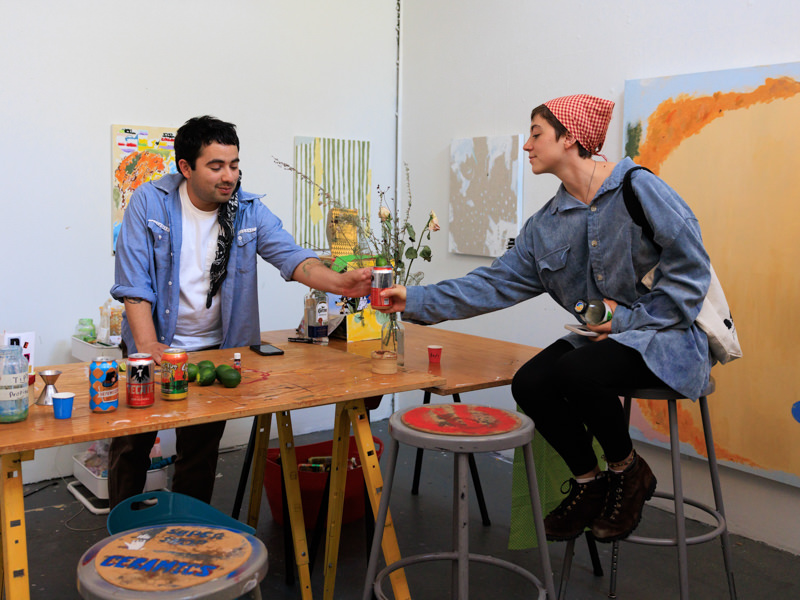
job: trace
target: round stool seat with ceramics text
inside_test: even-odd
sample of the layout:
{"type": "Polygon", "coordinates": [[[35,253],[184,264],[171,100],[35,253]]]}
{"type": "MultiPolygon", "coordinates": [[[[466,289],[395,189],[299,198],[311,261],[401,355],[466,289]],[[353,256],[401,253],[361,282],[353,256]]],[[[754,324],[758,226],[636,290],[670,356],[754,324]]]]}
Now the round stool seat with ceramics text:
{"type": "Polygon", "coordinates": [[[170,600],[189,597],[199,599],[234,600],[243,597],[260,597],[254,593],[267,571],[267,551],[262,542],[250,534],[223,527],[193,524],[171,524],[139,528],[123,532],[102,540],[90,548],[82,557],[78,567],[78,590],[85,600],[140,600],[147,599],[170,600]]]}

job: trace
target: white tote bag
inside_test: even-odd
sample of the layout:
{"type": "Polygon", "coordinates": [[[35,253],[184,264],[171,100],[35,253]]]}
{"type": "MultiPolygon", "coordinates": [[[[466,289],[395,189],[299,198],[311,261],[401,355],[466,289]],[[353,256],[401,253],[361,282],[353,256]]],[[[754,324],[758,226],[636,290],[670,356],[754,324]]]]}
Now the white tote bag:
{"type": "MultiPolygon", "coordinates": [[[[707,335],[710,351],[714,359],[723,364],[742,357],[742,351],[733,319],[723,290],[712,264],[710,265],[711,277],[709,287],[700,312],[697,317],[695,322],[707,335]]],[[[642,282],[648,289],[652,288],[654,273],[656,266],[642,278],[642,282]]]]}
{"type": "MultiPolygon", "coordinates": [[[[743,356],[735,326],[723,289],[712,265],[710,265],[711,277],[710,284],[700,312],[695,322],[707,334],[711,355],[717,361],[724,364],[743,356]]],[[[636,166],[626,172],[623,181],[623,194],[625,206],[634,222],[642,229],[644,234],[657,248],[660,253],[661,248],[655,241],[652,227],[647,220],[631,182],[632,173],[639,170],[651,171],[643,166],[636,166]]],[[[651,290],[656,266],[642,278],[642,283],[651,290]]]]}

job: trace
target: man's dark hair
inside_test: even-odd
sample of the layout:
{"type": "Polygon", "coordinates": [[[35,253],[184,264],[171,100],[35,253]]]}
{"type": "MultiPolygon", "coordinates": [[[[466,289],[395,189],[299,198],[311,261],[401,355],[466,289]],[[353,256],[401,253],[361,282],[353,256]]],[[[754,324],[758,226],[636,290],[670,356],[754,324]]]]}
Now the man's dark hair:
{"type": "Polygon", "coordinates": [[[215,142],[224,145],[235,145],[239,150],[239,141],[234,124],[224,122],[211,116],[206,115],[190,119],[178,129],[174,144],[176,164],[182,159],[187,161],[191,169],[195,169],[197,159],[203,147],[215,142]]]}
{"type": "MultiPolygon", "coordinates": [[[[540,116],[552,126],[555,130],[556,140],[559,140],[562,136],[570,134],[566,128],[555,116],[545,104],[542,104],[535,108],[534,108],[531,114],[531,122],[537,115],[540,116]]],[[[578,147],[579,156],[582,158],[592,158],[592,153],[587,150],[576,140],[578,147]]]]}

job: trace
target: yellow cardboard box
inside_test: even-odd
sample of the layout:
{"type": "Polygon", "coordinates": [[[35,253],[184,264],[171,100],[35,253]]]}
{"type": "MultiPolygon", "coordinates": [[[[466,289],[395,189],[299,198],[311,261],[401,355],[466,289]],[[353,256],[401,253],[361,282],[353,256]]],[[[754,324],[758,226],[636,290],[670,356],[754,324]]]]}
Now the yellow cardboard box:
{"type": "MultiPolygon", "coordinates": [[[[341,303],[339,298],[329,294],[329,323],[333,323],[335,318],[341,321],[335,329],[329,332],[330,336],[340,339],[344,339],[348,342],[372,340],[380,339],[382,324],[387,318],[373,309],[368,301],[368,297],[360,299],[358,311],[349,314],[341,315],[341,303]]],[[[343,271],[349,268],[357,268],[374,266],[375,257],[350,255],[336,258],[331,268],[337,271],[343,271]]]]}

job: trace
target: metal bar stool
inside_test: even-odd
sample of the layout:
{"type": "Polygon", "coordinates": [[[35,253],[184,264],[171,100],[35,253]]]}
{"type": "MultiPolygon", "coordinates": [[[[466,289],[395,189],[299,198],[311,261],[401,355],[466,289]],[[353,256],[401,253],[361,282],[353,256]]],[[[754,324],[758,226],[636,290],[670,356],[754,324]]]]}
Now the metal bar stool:
{"type": "MultiPolygon", "coordinates": [[[[731,600],[736,600],[735,582],[732,568],[731,551],[720,483],[707,400],[707,396],[715,392],[715,383],[712,377],[708,385],[699,399],[712,488],[715,502],[715,508],[684,497],[681,477],[680,446],[677,411],[677,401],[685,398],[678,393],[668,388],[656,388],[624,390],[620,394],[624,399],[624,407],[627,419],[630,420],[631,403],[633,398],[649,400],[665,400],[668,404],[671,455],[674,493],[655,492],[654,496],[675,501],[676,536],[671,538],[661,538],[632,535],[623,540],[632,543],[657,546],[676,546],[678,551],[678,562],[681,600],[688,600],[689,594],[688,559],[687,546],[708,542],[719,536],[721,540],[723,557],[731,600]],[[686,504],[696,507],[715,519],[717,525],[710,532],[696,536],[687,537],[684,510],[686,504]]],[[[616,584],[619,553],[619,542],[613,542],[609,598],[616,598],[616,584]]],[[[567,546],[567,553],[571,556],[574,543],[572,539],[567,546]]]]}
{"type": "MultiPolygon", "coordinates": [[[[468,457],[470,472],[475,490],[483,525],[490,526],[491,524],[476,463],[473,455],[469,453],[468,457]]],[[[411,493],[413,495],[418,495],[423,455],[423,449],[418,447],[416,454],[411,493]]],[[[431,401],[431,392],[427,390],[424,391],[423,405],[429,405],[431,401]]],[[[461,403],[460,395],[457,392],[451,395],[454,403],[461,403]]]]}
{"type": "Polygon", "coordinates": [[[381,600],[388,599],[382,589],[382,581],[394,571],[416,563],[437,560],[452,560],[452,599],[467,600],[469,593],[469,560],[501,567],[516,573],[536,585],[539,599],[556,597],[547,544],[539,544],[544,584],[530,572],[515,564],[492,556],[470,553],[468,546],[469,524],[468,497],[468,455],[472,453],[497,451],[523,447],[534,516],[534,521],[538,539],[545,540],[545,534],[531,443],[534,432],[533,422],[525,415],[500,409],[459,403],[447,405],[423,405],[394,413],[389,419],[389,432],[392,437],[385,465],[387,470],[381,497],[363,595],[363,600],[370,600],[373,593],[381,600]],[[387,517],[400,441],[414,447],[455,453],[453,513],[453,551],[421,554],[407,557],[388,565],[376,576],[379,552],[383,530],[387,523],[387,517]]]}

